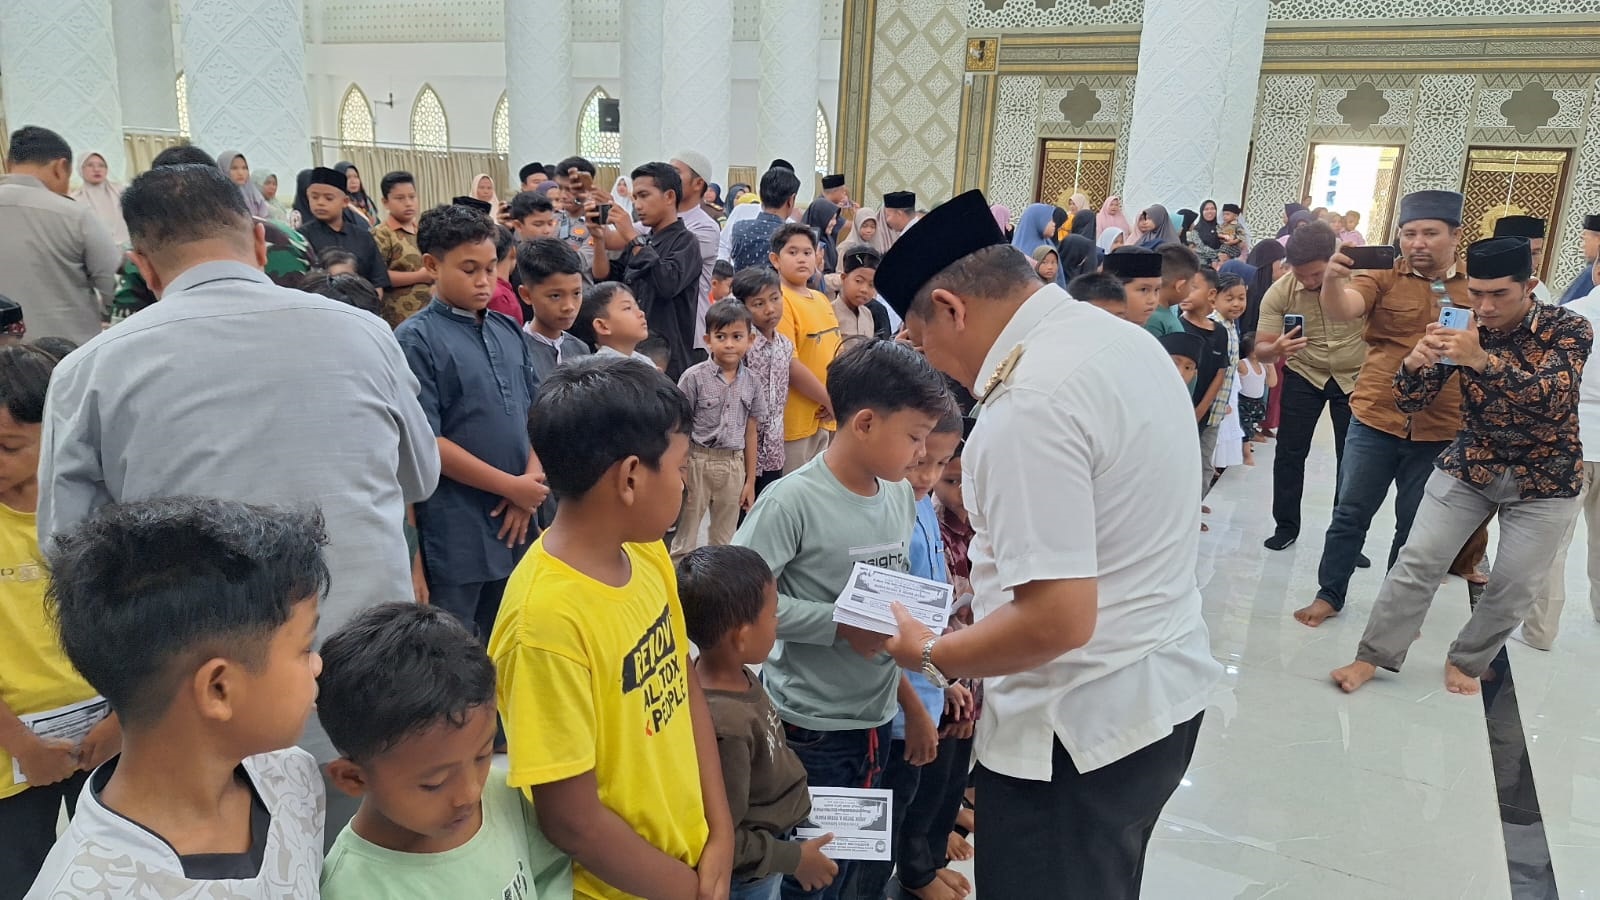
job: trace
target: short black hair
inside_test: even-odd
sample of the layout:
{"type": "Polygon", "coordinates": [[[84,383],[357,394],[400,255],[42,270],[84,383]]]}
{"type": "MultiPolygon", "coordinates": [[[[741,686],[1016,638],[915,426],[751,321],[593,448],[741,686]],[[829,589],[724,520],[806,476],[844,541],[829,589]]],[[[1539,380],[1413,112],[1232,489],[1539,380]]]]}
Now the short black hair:
{"type": "Polygon", "coordinates": [[[342,265],[349,265],[359,267],[359,260],[354,253],[339,247],[331,247],[323,250],[317,255],[317,267],[325,272],[335,266],[342,265]]]}
{"type": "Polygon", "coordinates": [[[581,156],[574,156],[564,159],[555,165],[555,172],[559,175],[566,175],[570,170],[575,169],[593,176],[597,175],[598,171],[594,163],[581,156]]]}
{"type": "Polygon", "coordinates": [[[735,276],[736,272],[731,262],[719,258],[714,264],[713,269],[713,280],[727,280],[731,279],[735,276]]]}
{"type": "Polygon", "coordinates": [[[125,728],[149,727],[163,716],[180,686],[204,660],[219,656],[234,659],[253,670],[261,666],[274,633],[288,621],[298,603],[326,593],[330,574],[322,552],[328,540],[320,512],[263,507],[213,498],[169,497],[105,506],[77,527],[57,535],[47,556],[50,579],[48,597],[68,659],[120,717],[125,728]]]}
{"type": "Polygon", "coordinates": [[[710,334],[718,330],[728,328],[737,323],[743,323],[749,331],[753,329],[753,321],[750,311],[740,301],[730,298],[725,298],[711,305],[706,312],[705,319],[706,334],[710,334]]]}
{"type": "Polygon", "coordinates": [[[757,294],[768,288],[781,288],[781,281],[776,271],[768,266],[752,266],[741,270],[735,274],[731,287],[732,296],[745,304],[757,294]]]}
{"type": "Polygon", "coordinates": [[[554,207],[546,192],[540,191],[523,191],[516,194],[509,203],[508,212],[510,219],[514,221],[520,221],[536,213],[554,213],[554,207]]]}
{"type": "Polygon", "coordinates": [[[159,152],[152,161],[152,168],[159,168],[180,165],[201,165],[215,168],[217,164],[215,158],[197,146],[186,143],[169,147],[159,152]]]}
{"type": "Polygon", "coordinates": [[[585,270],[583,258],[566,242],[551,236],[523,242],[517,251],[517,270],[524,285],[532,287],[555,275],[582,275],[585,270]]]}
{"type": "Polygon", "coordinates": [[[675,168],[666,162],[648,162],[637,167],[630,173],[630,178],[634,180],[643,177],[650,178],[657,189],[663,192],[672,191],[675,201],[683,199],[683,185],[681,176],[675,168]]]}
{"type": "Polygon", "coordinates": [[[948,434],[952,433],[961,434],[965,432],[965,419],[962,411],[953,396],[947,393],[947,408],[939,417],[930,434],[948,434]]]}
{"type": "Polygon", "coordinates": [[[1219,292],[1223,292],[1244,284],[1244,279],[1237,275],[1232,273],[1218,273],[1217,288],[1219,292]]]}
{"type": "Polygon", "coordinates": [[[796,196],[800,188],[800,180],[794,172],[785,168],[770,168],[760,179],[759,193],[761,205],[765,208],[780,208],[796,196]]]}
{"type": "Polygon", "coordinates": [[[411,172],[401,170],[397,170],[388,173],[383,176],[380,182],[381,197],[386,200],[393,189],[404,184],[410,184],[415,188],[415,179],[411,172]]]}
{"type": "Polygon", "coordinates": [[[517,241],[515,233],[505,226],[497,223],[495,233],[496,257],[497,261],[504,261],[517,249],[517,241]]]}
{"type": "Polygon", "coordinates": [[[418,222],[417,242],[420,252],[440,258],[457,247],[495,241],[497,224],[479,211],[451,204],[441,204],[423,213],[418,222]]]}
{"type": "Polygon", "coordinates": [[[864,338],[847,341],[827,368],[826,387],[837,421],[843,422],[860,410],[869,409],[886,415],[909,409],[935,417],[943,416],[951,400],[944,378],[922,355],[908,345],[894,340],[864,338]]]}
{"type": "Polygon", "coordinates": [[[301,284],[299,290],[329,298],[376,315],[381,314],[381,302],[377,289],[361,275],[347,273],[330,275],[325,272],[317,272],[307,276],[301,284]]]}
{"type": "Polygon", "coordinates": [[[47,165],[61,159],[71,161],[73,153],[67,141],[54,131],[38,126],[22,126],[10,134],[7,161],[13,164],[47,165]]]}
{"type": "Polygon", "coordinates": [[[1161,275],[1164,285],[1171,285],[1179,281],[1192,276],[1202,268],[1198,256],[1190,247],[1170,242],[1160,246],[1156,251],[1162,256],[1161,275]]]}
{"type": "Polygon", "coordinates": [[[1331,226],[1324,222],[1316,221],[1300,225],[1290,236],[1285,247],[1285,261],[1288,266],[1294,266],[1329,260],[1339,248],[1340,242],[1338,235],[1331,226]]]}
{"type": "Polygon", "coordinates": [[[50,355],[59,361],[65,358],[80,347],[80,343],[64,337],[47,335],[38,338],[30,342],[30,345],[50,355]]]}
{"type": "Polygon", "coordinates": [[[1126,290],[1121,280],[1112,274],[1096,272],[1078,276],[1068,283],[1067,291],[1076,300],[1086,302],[1126,302],[1126,290]]]}
{"type": "Polygon", "coordinates": [[[635,455],[650,468],[658,468],[673,434],[691,432],[693,411],[687,399],[674,382],[654,368],[626,358],[586,356],[559,366],[542,381],[530,415],[529,431],[533,450],[543,465],[551,491],[561,500],[582,498],[614,464],[635,455]]]}
{"type": "Polygon", "coordinates": [[[747,547],[730,545],[700,547],[681,559],[677,565],[678,592],[689,639],[702,649],[714,647],[728,634],[738,628],[756,622],[764,607],[766,587],[775,580],[770,568],[759,553],[747,547]]]}
{"type": "Polygon", "coordinates": [[[610,305],[621,294],[633,295],[626,284],[616,281],[607,281],[595,284],[585,290],[582,302],[569,333],[583,341],[592,349],[598,349],[598,336],[594,327],[595,320],[607,316],[610,305]]]}
{"type": "Polygon", "coordinates": [[[1248,360],[1252,357],[1257,338],[1257,334],[1254,330],[1243,334],[1239,338],[1239,350],[1238,355],[1241,360],[1248,360]]]}
{"type": "Polygon", "coordinates": [[[253,220],[238,187],[214,165],[181,164],[151,169],[135,178],[121,196],[121,207],[134,248],[145,254],[158,254],[170,246],[227,236],[243,237],[253,226],[253,220]]]}
{"type": "Polygon", "coordinates": [[[670,361],[671,351],[670,343],[662,335],[652,335],[635,347],[635,352],[640,353],[648,357],[659,367],[663,367],[670,361]]]}
{"type": "Polygon", "coordinates": [[[941,270],[918,290],[908,310],[908,314],[926,319],[932,311],[932,293],[939,288],[967,298],[998,300],[1024,287],[1037,288],[1041,282],[1030,257],[1011,245],[1003,244],[986,247],[959,259],[941,270]]]}
{"type": "Polygon", "coordinates": [[[42,348],[32,345],[14,344],[0,347],[0,404],[17,424],[36,425],[42,422],[46,394],[52,372],[60,358],[42,348]]]}
{"type": "Polygon", "coordinates": [[[360,765],[383,754],[408,738],[443,722],[461,729],[474,709],[495,707],[496,671],[483,646],[454,616],[438,607],[407,602],[390,602],[366,609],[323,643],[317,712],[332,745],[344,757],[360,765]]]}
{"type": "Polygon", "coordinates": [[[814,250],[818,245],[818,239],[814,230],[809,226],[799,223],[788,222],[780,226],[774,231],[769,243],[770,252],[775,255],[781,254],[782,251],[795,236],[805,236],[810,242],[814,250]]]}
{"type": "Polygon", "coordinates": [[[840,254],[840,265],[842,273],[847,274],[861,268],[876,269],[880,267],[882,260],[882,254],[869,246],[857,245],[847,249],[840,254]]]}
{"type": "Polygon", "coordinates": [[[1210,289],[1215,290],[1219,288],[1220,281],[1220,277],[1217,271],[1208,266],[1200,266],[1193,277],[1197,277],[1205,281],[1210,289]]]}

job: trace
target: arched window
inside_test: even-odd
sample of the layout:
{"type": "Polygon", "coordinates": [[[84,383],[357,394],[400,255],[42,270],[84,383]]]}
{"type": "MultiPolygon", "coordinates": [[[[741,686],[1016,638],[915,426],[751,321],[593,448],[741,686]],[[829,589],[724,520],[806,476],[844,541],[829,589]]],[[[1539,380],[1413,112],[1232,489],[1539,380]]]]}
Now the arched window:
{"type": "Polygon", "coordinates": [[[620,142],[620,133],[600,132],[599,101],[610,98],[603,88],[596,87],[586,100],[579,118],[577,140],[579,154],[599,165],[616,165],[621,163],[620,142]]]}
{"type": "Polygon", "coordinates": [[[492,121],[492,150],[498,154],[509,154],[509,106],[507,94],[503,92],[495,108],[492,121]]]}
{"type": "Polygon", "coordinates": [[[375,142],[375,125],[371,106],[367,97],[359,86],[353,83],[347,89],[342,100],[339,113],[338,130],[341,145],[370,146],[375,142]]]}
{"type": "Polygon", "coordinates": [[[179,131],[181,136],[187,138],[191,135],[187,93],[187,84],[186,73],[180,72],[176,78],[175,91],[179,131]]]}
{"type": "Polygon", "coordinates": [[[411,111],[410,124],[411,142],[414,149],[435,152],[446,152],[450,147],[448,124],[442,102],[431,85],[425,84],[416,97],[411,111]]]}
{"type": "Polygon", "coordinates": [[[825,114],[820,104],[817,109],[815,143],[815,160],[816,170],[819,175],[825,175],[830,172],[832,153],[831,131],[825,114]]]}

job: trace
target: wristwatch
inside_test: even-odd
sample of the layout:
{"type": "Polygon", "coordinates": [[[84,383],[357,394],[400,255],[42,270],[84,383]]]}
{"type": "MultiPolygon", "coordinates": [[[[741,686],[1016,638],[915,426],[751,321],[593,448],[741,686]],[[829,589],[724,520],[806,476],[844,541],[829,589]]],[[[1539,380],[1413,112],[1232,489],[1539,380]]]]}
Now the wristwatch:
{"type": "Polygon", "coordinates": [[[932,662],[932,651],[938,639],[938,636],[932,636],[924,644],[922,650],[922,673],[936,688],[943,690],[949,686],[951,680],[932,662]]]}

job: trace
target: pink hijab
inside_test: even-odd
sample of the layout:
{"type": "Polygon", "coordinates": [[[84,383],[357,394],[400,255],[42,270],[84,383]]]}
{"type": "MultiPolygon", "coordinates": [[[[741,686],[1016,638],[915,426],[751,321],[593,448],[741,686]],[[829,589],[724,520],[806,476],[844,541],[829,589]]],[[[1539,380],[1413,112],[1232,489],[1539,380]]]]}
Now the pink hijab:
{"type": "Polygon", "coordinates": [[[1002,204],[994,204],[990,208],[996,222],[999,226],[1002,232],[1010,232],[1012,215],[1010,208],[1002,204]]]}
{"type": "Polygon", "coordinates": [[[1124,212],[1120,211],[1115,214],[1110,213],[1111,204],[1115,201],[1120,201],[1120,197],[1114,195],[1107,198],[1101,207],[1097,215],[1097,232],[1103,233],[1109,228],[1120,228],[1125,235],[1135,233],[1124,212]]]}

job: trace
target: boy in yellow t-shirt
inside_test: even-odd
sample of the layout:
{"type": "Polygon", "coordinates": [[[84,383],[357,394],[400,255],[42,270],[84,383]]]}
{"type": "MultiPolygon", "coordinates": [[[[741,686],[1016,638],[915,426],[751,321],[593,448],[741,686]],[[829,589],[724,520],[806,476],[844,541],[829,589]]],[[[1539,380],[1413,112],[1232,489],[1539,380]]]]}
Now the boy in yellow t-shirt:
{"type": "Polygon", "coordinates": [[[787,336],[797,349],[790,370],[790,389],[784,413],[784,475],[798,469],[825,449],[836,426],[826,388],[826,369],[838,352],[841,341],[840,325],[831,303],[822,294],[808,287],[816,269],[817,239],[810,227],[790,222],[778,228],[772,237],[770,261],[782,279],[783,313],[776,331],[787,336]]]}
{"type": "Polygon", "coordinates": [[[86,707],[74,718],[85,725],[100,719],[76,740],[72,730],[52,737],[50,727],[36,723],[32,729],[20,718],[100,699],[69,662],[45,610],[44,598],[48,583],[36,537],[37,483],[41,422],[47,385],[57,359],[34,346],[0,346],[0,835],[4,835],[5,852],[0,852],[0,895],[19,895],[33,882],[56,839],[61,805],[72,810],[89,771],[116,752],[121,740],[116,716],[106,716],[104,700],[86,707]]]}
{"type": "Polygon", "coordinates": [[[709,709],[691,664],[673,566],[661,538],[679,515],[693,412],[679,388],[658,371],[625,358],[586,357],[556,368],[543,383],[530,417],[530,437],[559,503],[554,521],[512,574],[488,647],[498,673],[497,696],[509,743],[509,784],[528,790],[545,836],[573,858],[575,898],[728,896],[734,848],[733,831],[709,709]]]}

